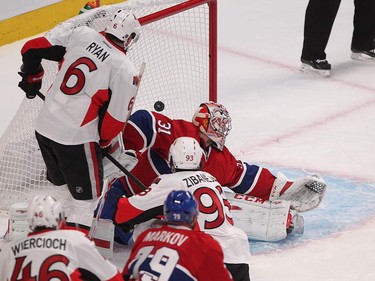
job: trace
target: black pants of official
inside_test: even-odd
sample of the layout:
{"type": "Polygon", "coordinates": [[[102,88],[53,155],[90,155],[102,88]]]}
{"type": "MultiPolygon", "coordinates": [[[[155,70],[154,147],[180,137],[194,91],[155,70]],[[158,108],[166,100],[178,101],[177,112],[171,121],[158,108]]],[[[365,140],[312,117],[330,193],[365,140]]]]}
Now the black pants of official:
{"type": "Polygon", "coordinates": [[[249,265],[247,264],[231,264],[225,263],[226,266],[228,270],[231,274],[233,278],[234,281],[250,281],[249,270],[249,265]]]}
{"type": "MultiPolygon", "coordinates": [[[[326,59],[325,49],[327,45],[334,21],[338,11],[341,1],[342,0],[310,0],[307,7],[305,16],[304,35],[303,47],[301,57],[303,59],[311,60],[320,59],[326,59]]],[[[371,50],[375,48],[375,0],[354,0],[355,12],[354,10],[353,31],[351,46],[352,49],[365,50],[371,50]]],[[[337,46],[337,48],[341,48],[343,46],[337,46]]]]}

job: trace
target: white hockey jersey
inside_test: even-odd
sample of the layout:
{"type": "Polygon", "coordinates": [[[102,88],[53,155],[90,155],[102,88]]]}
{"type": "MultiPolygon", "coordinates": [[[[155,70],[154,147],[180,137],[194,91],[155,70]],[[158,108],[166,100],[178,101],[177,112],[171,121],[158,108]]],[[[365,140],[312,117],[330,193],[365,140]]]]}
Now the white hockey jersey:
{"type": "Polygon", "coordinates": [[[26,56],[28,50],[36,49],[39,57],[48,59],[54,51],[54,47],[59,46],[65,48],[65,53],[61,61],[59,71],[52,85],[45,96],[45,102],[36,121],[36,131],[44,136],[62,144],[73,145],[102,140],[109,141],[121,132],[134,102],[138,80],[136,70],[133,64],[126,55],[123,49],[114,44],[101,33],[87,27],[79,27],[71,30],[56,32],[49,32],[45,37],[41,37],[31,41],[22,51],[26,56]],[[108,101],[107,111],[103,118],[101,128],[99,128],[99,113],[108,101]]]}
{"type": "Polygon", "coordinates": [[[200,230],[209,234],[217,240],[221,246],[224,254],[224,262],[232,264],[244,263],[249,264],[250,260],[250,254],[247,235],[244,231],[234,226],[230,210],[230,205],[226,198],[222,187],[213,176],[208,173],[201,171],[185,171],[171,174],[161,175],[147,190],[128,198],[122,198],[119,200],[118,207],[115,219],[117,223],[127,223],[133,221],[138,223],[162,214],[162,207],[167,196],[172,190],[186,190],[191,192],[197,200],[199,207],[198,223],[200,230]]]}
{"type": "Polygon", "coordinates": [[[0,280],[4,281],[9,280],[96,280],[110,280],[112,281],[123,280],[121,275],[117,268],[108,261],[104,259],[95,247],[94,243],[85,237],[83,233],[73,230],[46,230],[32,234],[25,238],[15,240],[1,245],[0,252],[0,280]]]}

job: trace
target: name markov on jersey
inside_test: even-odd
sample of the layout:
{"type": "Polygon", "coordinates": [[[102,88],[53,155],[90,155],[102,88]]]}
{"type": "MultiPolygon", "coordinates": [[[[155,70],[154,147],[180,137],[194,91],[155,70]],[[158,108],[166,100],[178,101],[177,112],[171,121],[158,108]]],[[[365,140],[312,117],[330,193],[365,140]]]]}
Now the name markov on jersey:
{"type": "Polygon", "coordinates": [[[147,234],[143,240],[144,241],[158,241],[171,244],[173,245],[176,244],[180,247],[189,237],[185,235],[179,233],[166,231],[157,231],[155,232],[151,232],[147,234]]]}

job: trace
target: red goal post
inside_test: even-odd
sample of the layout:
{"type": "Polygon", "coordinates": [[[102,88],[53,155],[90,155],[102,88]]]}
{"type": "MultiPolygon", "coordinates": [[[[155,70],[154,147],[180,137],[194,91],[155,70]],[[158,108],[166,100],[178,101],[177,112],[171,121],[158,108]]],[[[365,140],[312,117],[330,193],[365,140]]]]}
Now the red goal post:
{"type": "MultiPolygon", "coordinates": [[[[200,103],[210,100],[216,101],[217,97],[217,4],[216,0],[131,0],[117,4],[99,7],[72,18],[56,26],[49,32],[57,32],[61,30],[73,29],[79,26],[86,25],[100,31],[104,30],[110,14],[119,9],[125,9],[135,14],[139,19],[143,27],[140,39],[127,54],[138,68],[144,60],[146,64],[146,68],[137,97],[134,110],[141,109],[154,110],[154,102],[161,101],[166,105],[163,113],[173,118],[181,118],[189,120],[200,103]]],[[[18,111],[0,140],[0,210],[8,210],[11,205],[16,202],[25,202],[36,193],[51,189],[51,185],[46,179],[46,169],[35,139],[34,122],[44,101],[37,98],[30,100],[25,98],[21,104],[18,111]]],[[[45,93],[52,83],[57,72],[57,63],[42,60],[45,73],[41,92],[45,93]]],[[[15,91],[22,92],[15,86],[15,91]]]]}

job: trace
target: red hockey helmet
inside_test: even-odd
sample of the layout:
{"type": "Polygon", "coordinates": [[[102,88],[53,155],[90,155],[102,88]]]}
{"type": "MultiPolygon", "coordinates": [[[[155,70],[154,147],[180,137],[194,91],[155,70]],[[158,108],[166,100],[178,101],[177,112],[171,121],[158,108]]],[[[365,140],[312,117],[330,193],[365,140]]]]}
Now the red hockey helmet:
{"type": "Polygon", "coordinates": [[[211,102],[202,103],[198,109],[195,113],[193,117],[192,123],[199,128],[200,131],[213,141],[215,146],[221,151],[225,145],[226,137],[231,129],[231,119],[227,110],[223,105],[217,103],[211,102]]]}

